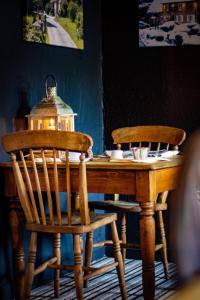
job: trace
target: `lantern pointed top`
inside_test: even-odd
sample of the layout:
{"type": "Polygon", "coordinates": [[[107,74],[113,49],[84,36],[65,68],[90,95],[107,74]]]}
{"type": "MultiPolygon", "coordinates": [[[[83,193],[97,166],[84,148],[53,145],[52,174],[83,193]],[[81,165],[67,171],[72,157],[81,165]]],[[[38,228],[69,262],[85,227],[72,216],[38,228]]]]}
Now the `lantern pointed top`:
{"type": "Polygon", "coordinates": [[[43,116],[41,117],[50,116],[56,116],[63,115],[61,116],[74,115],[78,115],[73,112],[72,108],[61,99],[57,94],[57,84],[53,75],[48,75],[46,78],[46,83],[45,81],[46,89],[46,96],[37,104],[33,107],[30,113],[30,116],[43,116]],[[52,86],[48,86],[47,88],[47,79],[50,77],[54,78],[53,79],[55,84],[52,86]]]}

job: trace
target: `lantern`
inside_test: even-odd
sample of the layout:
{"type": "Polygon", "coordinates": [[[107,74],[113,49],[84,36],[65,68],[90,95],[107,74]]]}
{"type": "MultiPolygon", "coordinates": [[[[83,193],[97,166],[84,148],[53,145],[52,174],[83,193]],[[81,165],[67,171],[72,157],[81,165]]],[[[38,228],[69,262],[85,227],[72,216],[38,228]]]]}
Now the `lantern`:
{"type": "Polygon", "coordinates": [[[33,107],[29,115],[27,115],[28,119],[28,130],[55,130],[74,131],[74,118],[77,114],[73,113],[72,108],[63,101],[57,94],[57,83],[53,75],[47,75],[45,83],[46,92],[46,96],[42,99],[40,103],[33,107]],[[49,78],[53,79],[54,85],[52,86],[48,86],[48,80],[49,78]]]}

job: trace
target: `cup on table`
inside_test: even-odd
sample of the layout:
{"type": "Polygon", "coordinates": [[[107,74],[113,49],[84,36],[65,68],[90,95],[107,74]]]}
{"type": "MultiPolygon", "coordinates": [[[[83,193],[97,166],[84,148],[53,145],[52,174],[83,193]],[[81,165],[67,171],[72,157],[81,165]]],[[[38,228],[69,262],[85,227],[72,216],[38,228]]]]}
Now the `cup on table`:
{"type": "Polygon", "coordinates": [[[80,161],[80,157],[81,153],[79,152],[71,152],[70,150],[69,155],[69,160],[72,161],[80,161]]]}
{"type": "Polygon", "coordinates": [[[123,159],[123,151],[121,150],[112,150],[111,155],[111,160],[114,159],[123,159]]]}
{"type": "Polygon", "coordinates": [[[148,156],[149,148],[147,147],[134,147],[132,148],[131,149],[133,154],[133,158],[137,160],[145,160],[148,156]]]}

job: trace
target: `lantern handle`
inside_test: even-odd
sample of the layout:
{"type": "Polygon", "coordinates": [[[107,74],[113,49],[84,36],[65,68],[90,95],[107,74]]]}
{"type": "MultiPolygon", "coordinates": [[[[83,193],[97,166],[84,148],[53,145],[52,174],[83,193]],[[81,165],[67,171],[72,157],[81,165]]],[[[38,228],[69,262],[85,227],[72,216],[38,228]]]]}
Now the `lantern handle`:
{"type": "Polygon", "coordinates": [[[57,83],[54,75],[50,74],[48,74],[45,79],[45,83],[46,97],[48,97],[48,89],[47,91],[48,85],[47,87],[48,80],[49,78],[53,79],[56,89],[57,89],[57,83]]]}

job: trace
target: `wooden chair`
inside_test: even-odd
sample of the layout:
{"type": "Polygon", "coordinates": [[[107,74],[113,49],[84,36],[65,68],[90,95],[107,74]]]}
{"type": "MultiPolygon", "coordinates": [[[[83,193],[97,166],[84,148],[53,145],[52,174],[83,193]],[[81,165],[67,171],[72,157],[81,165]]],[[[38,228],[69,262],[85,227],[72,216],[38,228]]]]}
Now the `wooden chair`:
{"type": "Polygon", "coordinates": [[[90,216],[88,208],[87,177],[85,160],[84,162],[85,155],[93,143],[91,137],[83,133],[45,130],[31,131],[30,130],[12,133],[4,136],[2,142],[5,151],[10,154],[13,164],[13,170],[20,202],[25,216],[25,227],[31,234],[29,246],[28,262],[25,273],[24,295],[24,299],[29,299],[33,280],[33,277],[48,268],[54,269],[54,287],[55,297],[59,297],[60,274],[60,270],[74,270],[74,275],[77,299],[83,299],[83,286],[90,277],[106,272],[114,268],[118,269],[117,270],[122,299],[126,299],[123,262],[120,250],[120,246],[115,222],[117,218],[115,213],[96,215],[90,216]],[[115,262],[97,269],[90,268],[92,244],[92,237],[93,231],[108,224],[111,224],[112,239],[114,250],[115,262]],[[75,212],[72,210],[73,204],[71,198],[70,165],[68,154],[69,151],[76,151],[81,152],[78,173],[80,210],[75,212]],[[52,257],[48,260],[42,263],[39,267],[35,268],[36,255],[37,251],[37,233],[46,234],[51,234],[53,237],[52,257]],[[74,263],[73,265],[63,265],[61,261],[61,234],[72,234],[74,242],[72,256],[74,263]],[[59,169],[64,163],[62,178],[66,184],[67,200],[67,209],[65,212],[61,211],[61,206],[59,192],[59,169]],[[86,266],[83,265],[81,238],[83,233],[87,233],[86,262],[86,266]],[[61,152],[57,151],[61,151],[66,155],[63,163],[58,162],[58,156],[61,152]],[[50,152],[53,158],[48,157],[50,152]],[[34,157],[37,153],[37,159],[34,157]]]}
{"type": "MultiPolygon", "coordinates": [[[[185,131],[182,129],[164,126],[137,126],[135,127],[129,127],[121,128],[117,129],[112,132],[112,136],[115,144],[117,145],[117,149],[121,149],[122,144],[127,144],[129,149],[134,146],[148,146],[151,150],[153,149],[158,151],[163,148],[169,150],[171,146],[174,149],[178,149],[178,147],[184,140],[186,136],[185,131]]],[[[132,249],[139,248],[139,245],[132,244],[127,242],[126,231],[126,212],[139,213],[141,210],[139,204],[135,202],[123,201],[119,201],[119,195],[114,195],[114,200],[96,201],[90,203],[91,210],[97,209],[110,210],[121,213],[121,241],[122,253],[123,259],[125,259],[126,253],[126,249],[132,249]]],[[[162,211],[167,209],[166,199],[167,199],[168,192],[166,192],[159,194],[157,201],[155,204],[155,210],[157,214],[158,218],[158,225],[160,233],[161,239],[161,243],[157,244],[154,251],[160,250],[162,251],[163,263],[164,267],[165,277],[168,278],[168,268],[167,249],[164,225],[162,211]]],[[[105,245],[110,246],[111,242],[106,240],[105,245]]]]}

